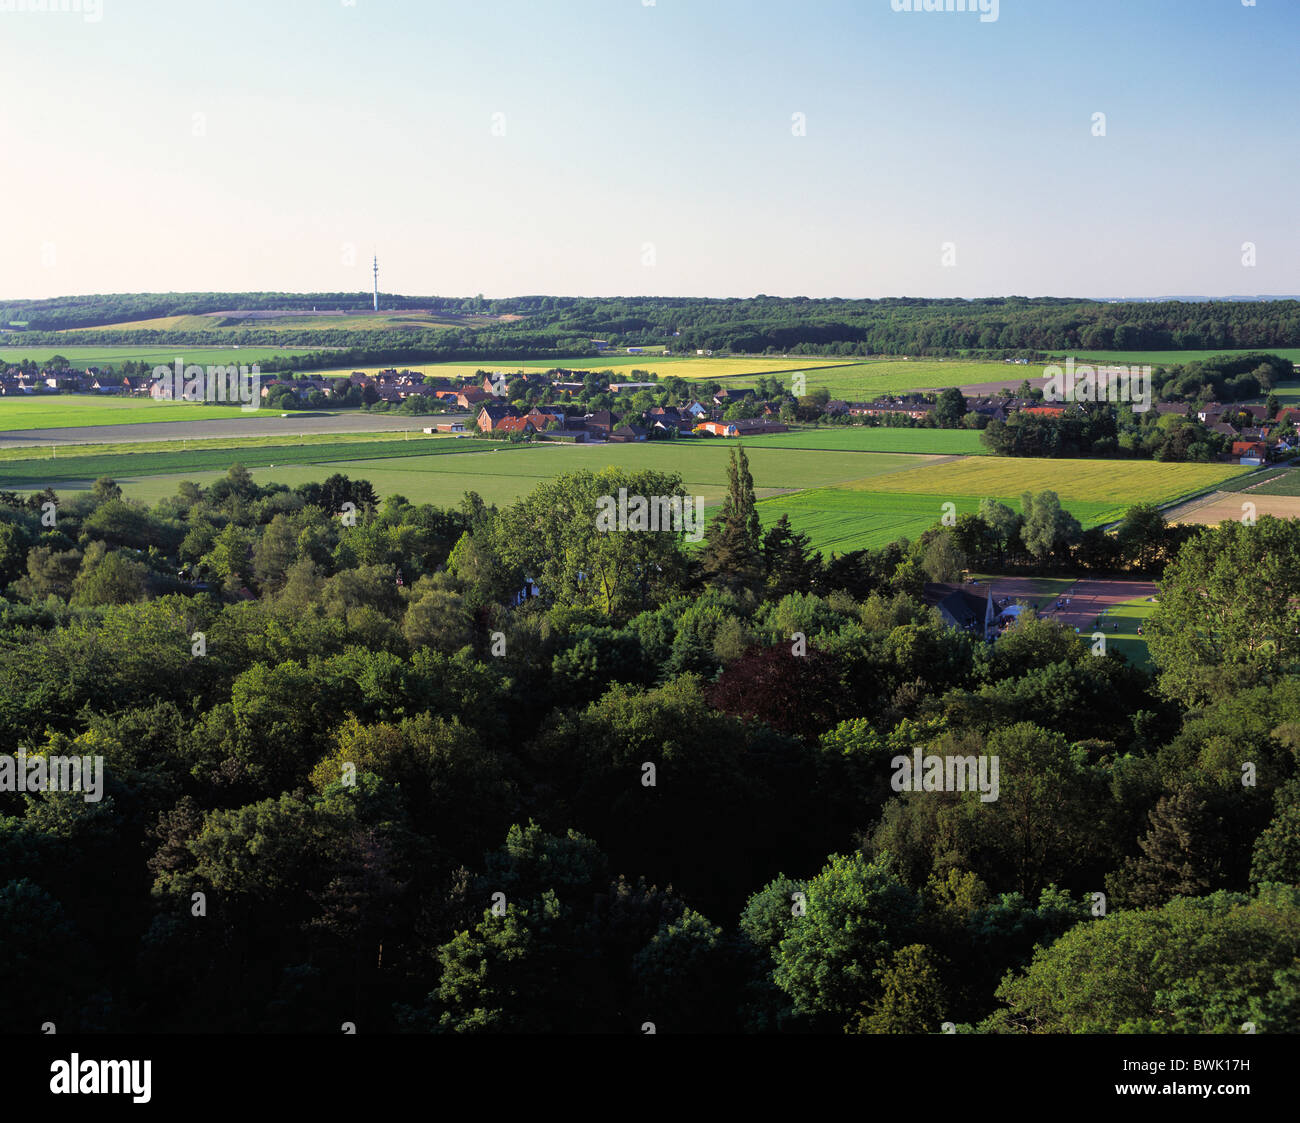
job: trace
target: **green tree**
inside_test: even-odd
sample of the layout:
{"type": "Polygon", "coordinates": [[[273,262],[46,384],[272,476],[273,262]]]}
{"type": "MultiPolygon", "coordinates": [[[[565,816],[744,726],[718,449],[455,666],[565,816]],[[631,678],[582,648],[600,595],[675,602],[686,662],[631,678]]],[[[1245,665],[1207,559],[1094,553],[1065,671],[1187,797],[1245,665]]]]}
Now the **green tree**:
{"type": "Polygon", "coordinates": [[[756,507],[753,481],[744,446],[732,449],[728,469],[728,489],[719,515],[708,527],[705,534],[705,545],[701,554],[701,565],[706,578],[716,585],[735,590],[757,588],[762,578],[763,568],[761,529],[756,507]]]}
{"type": "Polygon", "coordinates": [[[1200,896],[1215,887],[1220,878],[1219,856],[1225,846],[1222,828],[1191,785],[1182,785],[1174,795],[1162,796],[1150,814],[1150,830],[1139,840],[1140,854],[1127,860],[1124,865],[1106,884],[1115,903],[1123,906],[1143,908],[1161,905],[1176,896],[1200,896]]]}
{"type": "Polygon", "coordinates": [[[149,568],[119,551],[109,551],[103,542],[94,542],[88,546],[73,586],[72,603],[90,605],[134,603],[145,595],[149,568]]]}
{"type": "Polygon", "coordinates": [[[923,944],[912,944],[897,950],[881,976],[881,995],[870,1009],[860,1016],[856,1029],[859,1033],[886,1034],[940,1033],[942,1024],[952,1013],[950,1003],[942,977],[941,960],[931,948],[923,944]]]}
{"type": "Polygon", "coordinates": [[[1295,964],[1300,953],[1300,889],[1271,885],[1254,898],[1223,892],[1200,898],[1178,898],[1158,909],[1116,912],[1077,924],[1051,945],[1038,950],[1026,971],[1003,982],[996,994],[1006,1005],[984,1024],[992,1032],[1177,1034],[1184,1033],[1239,1033],[1244,1022],[1256,1022],[1257,1032],[1294,1031],[1295,964]],[[1276,1003],[1279,989],[1287,1001],[1276,1003]]]}
{"type": "Polygon", "coordinates": [[[1046,490],[1037,494],[1025,493],[1022,500],[1025,516],[1021,537],[1028,552],[1037,559],[1043,560],[1065,547],[1078,541],[1082,532],[1081,524],[1075,518],[1062,508],[1055,492],[1046,490]]]}
{"type": "Polygon", "coordinates": [[[790,999],[795,1012],[810,1019],[816,1027],[837,1032],[855,1022],[863,1002],[873,1002],[879,997],[887,962],[894,952],[908,943],[916,925],[920,909],[919,897],[898,880],[887,857],[871,861],[859,854],[832,857],[822,871],[807,884],[806,914],[794,920],[777,950],[774,982],[790,999]]]}
{"type": "Polygon", "coordinates": [[[938,427],[946,429],[958,428],[967,410],[966,400],[959,388],[946,388],[939,395],[932,414],[935,423],[938,427]]]}
{"type": "Polygon", "coordinates": [[[1300,521],[1263,517],[1252,527],[1228,520],[1186,542],[1164,574],[1158,604],[1146,623],[1149,648],[1158,668],[1161,692],[1192,707],[1295,670],[1300,653],[1300,521]]]}

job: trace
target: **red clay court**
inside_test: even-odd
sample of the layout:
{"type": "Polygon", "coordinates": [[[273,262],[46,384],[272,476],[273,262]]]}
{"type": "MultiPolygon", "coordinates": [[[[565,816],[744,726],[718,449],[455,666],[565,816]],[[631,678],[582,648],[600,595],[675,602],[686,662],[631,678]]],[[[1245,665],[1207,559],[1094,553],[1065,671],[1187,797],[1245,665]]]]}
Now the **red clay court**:
{"type": "Polygon", "coordinates": [[[1096,620],[1107,608],[1136,599],[1154,597],[1158,587],[1151,581],[1125,580],[1082,579],[1060,592],[1043,593],[1042,582],[1034,578],[1014,577],[996,577],[989,581],[981,581],[978,586],[967,586],[972,591],[983,597],[988,587],[992,585],[995,604],[1005,599],[1032,604],[1041,616],[1057,620],[1069,627],[1077,627],[1082,632],[1092,632],[1096,620]],[[1057,601],[1069,599],[1068,606],[1056,609],[1057,601]]]}

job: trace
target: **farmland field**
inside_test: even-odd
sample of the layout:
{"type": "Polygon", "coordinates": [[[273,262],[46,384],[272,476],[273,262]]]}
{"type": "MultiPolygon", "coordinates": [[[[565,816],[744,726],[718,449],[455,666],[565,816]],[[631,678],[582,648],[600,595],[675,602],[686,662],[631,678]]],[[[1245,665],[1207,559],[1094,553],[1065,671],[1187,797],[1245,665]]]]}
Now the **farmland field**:
{"type": "Polygon", "coordinates": [[[271,358],[305,354],[328,349],[320,347],[253,346],[248,347],[179,345],[119,346],[43,345],[27,346],[19,339],[0,340],[0,362],[15,364],[24,359],[44,363],[57,354],[65,357],[76,367],[118,366],[127,360],[155,365],[172,365],[177,357],[201,364],[238,364],[251,365],[271,358]]]}
{"type": "MultiPolygon", "coordinates": [[[[825,387],[833,398],[848,400],[867,400],[883,394],[982,385],[995,382],[1009,382],[1014,386],[1024,379],[1043,379],[1042,365],[1018,365],[1000,362],[923,359],[919,360],[884,360],[850,363],[819,369],[808,366],[787,368],[805,371],[808,391],[825,387]]],[[[733,382],[739,386],[752,384],[753,379],[737,378],[733,382]]]]}
{"type": "MultiPolygon", "coordinates": [[[[944,495],[1019,496],[1026,491],[1054,490],[1062,501],[1097,503],[1122,512],[1128,507],[1140,503],[1169,503],[1210,489],[1245,470],[1233,465],[1174,463],[1135,461],[1008,458],[988,456],[922,468],[889,481],[888,490],[944,495]]],[[[873,484],[849,485],[867,490],[880,490],[873,484]]]]}
{"type": "MultiPolygon", "coordinates": [[[[879,489],[868,489],[871,485],[817,488],[759,501],[758,510],[765,529],[787,514],[794,529],[810,536],[812,546],[825,552],[844,552],[866,548],[878,548],[905,536],[913,541],[941,520],[946,502],[954,504],[957,515],[977,513],[983,494],[925,493],[892,489],[890,477],[879,479],[879,489]]],[[[1117,519],[1128,505],[1091,501],[1061,501],[1086,529],[1117,519]]],[[[1016,510],[1022,509],[1018,496],[994,496],[1016,510]]]]}
{"type": "Polygon", "coordinates": [[[244,410],[238,405],[159,401],[148,398],[84,395],[41,395],[28,397],[7,397],[0,400],[0,431],[115,425],[173,421],[195,421],[278,416],[278,412],[270,410],[244,410]]]}
{"type": "MultiPolygon", "coordinates": [[[[724,380],[751,375],[780,373],[792,371],[808,371],[810,389],[813,369],[849,362],[828,358],[713,358],[689,356],[631,355],[618,354],[605,357],[564,359],[535,359],[516,361],[484,360],[475,362],[388,364],[430,376],[460,381],[474,380],[479,371],[491,372],[542,371],[557,368],[579,371],[612,371],[616,377],[631,381],[633,370],[653,372],[661,378],[675,376],[690,379],[724,380]]],[[[302,373],[317,377],[345,377],[357,369],[374,375],[382,367],[361,364],[302,373]]]]}
{"type": "Polygon", "coordinates": [[[837,426],[746,438],[747,447],[772,447],[875,452],[917,453],[939,455],[986,455],[979,431],[859,426],[837,426]]]}
{"type": "Polygon", "coordinates": [[[1291,468],[1267,480],[1258,486],[1250,489],[1250,495],[1284,496],[1300,496],[1300,469],[1291,468]]]}
{"type": "MultiPolygon", "coordinates": [[[[0,488],[14,490],[40,490],[48,486],[71,490],[90,487],[96,479],[105,475],[121,481],[144,476],[168,476],[177,481],[205,471],[225,472],[236,461],[251,469],[286,464],[341,464],[354,459],[371,463],[390,458],[444,456],[482,451],[481,443],[421,435],[402,439],[376,439],[341,441],[337,438],[281,444],[259,441],[240,447],[212,441],[213,448],[200,442],[183,449],[176,448],[128,453],[85,453],[79,448],[73,456],[0,459],[0,488]]],[[[524,446],[504,446],[513,452],[524,446]]]]}
{"type": "MultiPolygon", "coordinates": [[[[403,455],[399,448],[387,459],[313,459],[314,466],[276,463],[276,468],[252,468],[254,478],[263,485],[273,482],[293,486],[340,471],[351,477],[368,479],[380,495],[398,493],[415,502],[455,507],[466,491],[477,491],[486,501],[501,504],[521,498],[542,482],[562,473],[586,469],[595,471],[611,465],[679,473],[689,493],[701,495],[709,505],[719,500],[725,491],[729,448],[720,441],[687,446],[664,443],[597,447],[537,445],[518,449],[493,444],[486,449],[479,443],[460,455],[403,455]]],[[[748,448],[757,495],[775,495],[798,487],[814,487],[869,475],[883,476],[932,462],[932,457],[748,448]]],[[[127,495],[151,502],[173,494],[182,478],[209,483],[222,473],[180,472],[120,479],[127,495]]],[[[458,452],[471,442],[456,442],[458,452]]]]}
{"type": "Polygon", "coordinates": [[[333,314],[308,310],[295,311],[219,314],[186,314],[76,328],[63,329],[63,334],[74,335],[86,332],[151,330],[155,331],[218,332],[244,329],[329,330],[370,330],[407,327],[417,329],[464,326],[468,324],[495,322],[501,317],[486,316],[470,317],[433,314],[416,310],[373,313],[357,310],[333,314]]]}
{"type": "Polygon", "coordinates": [[[1271,516],[1282,519],[1300,518],[1300,495],[1251,492],[1232,493],[1219,492],[1202,503],[1192,504],[1170,513],[1169,518],[1173,522],[1215,526],[1222,522],[1240,520],[1248,510],[1243,504],[1252,504],[1255,517],[1271,516]]]}
{"type": "Polygon", "coordinates": [[[815,548],[841,552],[885,545],[903,536],[914,539],[941,519],[945,502],[954,504],[957,515],[977,512],[981,499],[992,497],[1020,511],[1023,491],[1053,490],[1085,529],[1117,521],[1131,505],[1146,502],[1164,504],[1208,489],[1242,470],[1235,466],[1075,460],[1031,460],[1015,458],[973,457],[919,466],[913,470],[816,488],[759,502],[760,518],[766,527],[787,514],[794,529],[809,535],[815,548]]]}
{"type": "Polygon", "coordinates": [[[1098,351],[1064,352],[1062,356],[1071,355],[1079,362],[1164,365],[1182,365],[1224,355],[1256,353],[1271,353],[1300,364],[1300,348],[1282,348],[1261,347],[1235,350],[1141,351],[1098,351]]]}

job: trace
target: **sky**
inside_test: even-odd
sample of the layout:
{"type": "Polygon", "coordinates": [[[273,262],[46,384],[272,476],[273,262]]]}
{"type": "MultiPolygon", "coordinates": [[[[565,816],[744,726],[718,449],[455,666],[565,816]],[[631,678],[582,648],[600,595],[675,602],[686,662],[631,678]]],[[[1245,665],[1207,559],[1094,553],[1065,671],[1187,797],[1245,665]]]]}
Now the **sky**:
{"type": "Polygon", "coordinates": [[[423,295],[614,295],[880,297],[1255,295],[1300,294],[1299,0],[983,0],[988,12],[906,11],[902,0],[371,0],[0,0],[0,205],[0,300],[101,292],[370,290],[372,254],[379,255],[381,291],[423,295]]]}

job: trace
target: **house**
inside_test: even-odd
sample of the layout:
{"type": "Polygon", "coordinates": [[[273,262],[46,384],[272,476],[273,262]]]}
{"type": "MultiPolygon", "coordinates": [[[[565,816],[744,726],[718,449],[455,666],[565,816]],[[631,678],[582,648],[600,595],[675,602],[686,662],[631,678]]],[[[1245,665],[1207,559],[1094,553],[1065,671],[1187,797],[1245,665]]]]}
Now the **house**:
{"type": "Polygon", "coordinates": [[[1285,425],[1289,424],[1293,425],[1300,426],[1300,408],[1290,407],[1285,407],[1279,411],[1276,419],[1278,423],[1285,425]]]}
{"type": "Polygon", "coordinates": [[[1153,405],[1156,412],[1159,416],[1171,415],[1188,416],[1190,407],[1187,403],[1171,402],[1158,402],[1153,405]]]}
{"type": "Polygon", "coordinates": [[[850,403],[849,414],[856,416],[879,417],[890,415],[904,415],[917,420],[925,419],[932,411],[934,407],[928,403],[911,401],[907,402],[895,401],[874,401],[863,403],[850,403]]]}
{"type": "Polygon", "coordinates": [[[501,419],[491,431],[506,436],[516,435],[531,436],[536,432],[536,428],[531,421],[524,417],[511,416],[501,419]]]}
{"type": "Polygon", "coordinates": [[[1239,435],[1238,431],[1230,425],[1224,422],[1217,422],[1207,425],[1208,430],[1226,437],[1236,439],[1239,435]]]}
{"type": "Polygon", "coordinates": [[[742,401],[748,401],[755,396],[756,391],[752,389],[728,389],[724,388],[714,395],[713,400],[718,406],[726,406],[742,401]]]}
{"type": "Polygon", "coordinates": [[[944,622],[951,628],[972,633],[983,638],[989,638],[996,632],[997,610],[994,606],[992,586],[988,586],[983,597],[963,587],[945,583],[927,583],[923,588],[922,600],[929,606],[936,608],[944,622]]]}
{"type": "Polygon", "coordinates": [[[548,441],[559,441],[569,443],[586,443],[587,435],[585,430],[568,428],[564,429],[539,431],[538,436],[542,439],[548,441]]]}
{"type": "Polygon", "coordinates": [[[476,417],[476,422],[481,432],[495,432],[504,421],[515,418],[517,414],[513,406],[494,403],[482,405],[476,417]]]}
{"type": "Polygon", "coordinates": [[[1215,402],[1211,402],[1198,408],[1196,414],[1197,420],[1204,424],[1211,425],[1218,421],[1224,411],[1224,407],[1219,403],[1215,402]]]}
{"type": "Polygon", "coordinates": [[[1261,441],[1237,441],[1232,444],[1231,455],[1242,465],[1257,466],[1263,464],[1267,459],[1267,445],[1261,441]]]}
{"type": "Polygon", "coordinates": [[[553,423],[564,429],[565,423],[565,416],[562,412],[547,410],[534,406],[525,416],[532,422],[536,430],[542,431],[553,423]]]}
{"type": "Polygon", "coordinates": [[[607,438],[619,421],[609,410],[601,410],[583,417],[583,427],[588,434],[603,438],[607,438]]]}
{"type": "Polygon", "coordinates": [[[467,387],[459,392],[456,397],[457,404],[464,408],[468,408],[481,404],[493,396],[475,387],[467,387]]]}
{"type": "Polygon", "coordinates": [[[609,435],[608,440],[612,443],[628,443],[646,440],[647,433],[643,427],[630,424],[623,424],[612,430],[609,435]]]}
{"type": "Polygon", "coordinates": [[[685,404],[680,408],[679,412],[689,415],[697,419],[706,418],[710,415],[710,411],[698,401],[692,401],[685,404]]]}
{"type": "MultiPolygon", "coordinates": [[[[849,407],[847,401],[836,399],[831,399],[826,404],[824,411],[825,415],[830,416],[840,416],[848,413],[849,407]]],[[[765,415],[772,415],[780,412],[773,409],[770,405],[764,411],[765,415]]]]}
{"type": "Polygon", "coordinates": [[[703,431],[714,436],[734,438],[772,433],[786,432],[789,428],[782,424],[770,422],[762,418],[752,418],[727,422],[719,421],[709,421],[696,426],[696,431],[703,431]]]}
{"type": "Polygon", "coordinates": [[[423,432],[428,433],[436,432],[461,433],[466,432],[466,424],[462,421],[451,421],[437,424],[435,428],[425,428],[423,432]]]}

